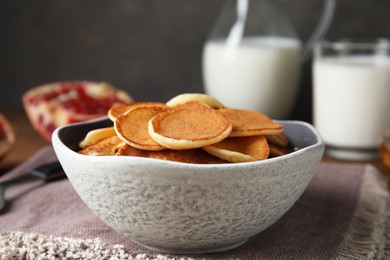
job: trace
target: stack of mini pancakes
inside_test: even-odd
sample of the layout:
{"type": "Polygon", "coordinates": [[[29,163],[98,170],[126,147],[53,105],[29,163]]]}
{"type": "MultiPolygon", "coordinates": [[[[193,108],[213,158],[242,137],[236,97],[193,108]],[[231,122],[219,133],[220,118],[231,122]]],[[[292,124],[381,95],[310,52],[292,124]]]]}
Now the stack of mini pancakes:
{"type": "Polygon", "coordinates": [[[165,103],[155,102],[137,102],[130,104],[124,104],[112,107],[108,112],[108,116],[113,122],[113,126],[90,131],[79,144],[81,154],[99,156],[107,155],[122,156],[135,156],[190,163],[204,164],[217,163],[234,163],[255,161],[283,155],[292,151],[288,139],[283,133],[283,125],[275,122],[264,114],[254,111],[230,108],[226,107],[216,99],[205,94],[195,93],[186,93],[177,96],[165,103]]]}

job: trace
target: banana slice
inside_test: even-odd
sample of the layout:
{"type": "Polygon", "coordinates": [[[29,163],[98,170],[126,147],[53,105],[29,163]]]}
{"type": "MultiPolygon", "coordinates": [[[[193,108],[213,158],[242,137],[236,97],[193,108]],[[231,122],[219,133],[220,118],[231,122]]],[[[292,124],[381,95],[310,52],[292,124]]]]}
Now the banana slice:
{"type": "Polygon", "coordinates": [[[101,141],[109,137],[115,136],[116,134],[114,127],[105,127],[107,128],[102,128],[89,131],[83,140],[79,143],[80,148],[84,149],[101,141]]]}
{"type": "Polygon", "coordinates": [[[224,106],[221,102],[214,98],[205,94],[197,93],[185,93],[174,97],[167,102],[166,101],[166,105],[171,107],[186,103],[192,101],[196,101],[207,104],[208,105],[213,108],[223,108],[224,106]]]}
{"type": "Polygon", "coordinates": [[[189,102],[178,104],[170,107],[173,109],[179,110],[180,109],[194,110],[199,109],[212,109],[213,111],[213,108],[207,104],[202,102],[196,101],[187,101],[189,102]]]}
{"type": "Polygon", "coordinates": [[[111,155],[115,155],[116,153],[125,143],[115,135],[116,136],[109,137],[97,143],[79,151],[80,154],[98,156],[111,155]]]}

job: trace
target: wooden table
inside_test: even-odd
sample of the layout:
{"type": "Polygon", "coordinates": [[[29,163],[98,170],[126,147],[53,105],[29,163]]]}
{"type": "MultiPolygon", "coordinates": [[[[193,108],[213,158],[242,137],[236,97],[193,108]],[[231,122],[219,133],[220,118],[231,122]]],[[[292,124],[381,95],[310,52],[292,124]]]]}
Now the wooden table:
{"type": "MultiPolygon", "coordinates": [[[[16,134],[16,142],[15,144],[7,156],[0,163],[0,176],[27,159],[41,148],[47,146],[51,144],[38,134],[32,126],[26,115],[25,111],[21,108],[17,108],[15,109],[0,109],[1,113],[3,113],[9,120],[13,126],[16,134]]],[[[374,161],[363,161],[373,164],[384,173],[388,171],[384,167],[380,160],[376,160],[374,161]]],[[[341,160],[336,159],[329,157],[325,155],[322,161],[330,161],[346,163],[351,163],[351,161],[341,160]]]]}

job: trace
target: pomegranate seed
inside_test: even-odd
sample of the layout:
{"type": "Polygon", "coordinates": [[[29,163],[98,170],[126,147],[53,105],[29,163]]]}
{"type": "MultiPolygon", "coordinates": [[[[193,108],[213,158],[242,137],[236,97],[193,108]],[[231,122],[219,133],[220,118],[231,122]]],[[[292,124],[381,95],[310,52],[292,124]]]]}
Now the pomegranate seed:
{"type": "Polygon", "coordinates": [[[2,125],[0,125],[0,140],[2,140],[6,138],[6,134],[4,128],[4,126],[2,125]]]}
{"type": "Polygon", "coordinates": [[[41,113],[38,117],[38,122],[39,124],[43,124],[44,118],[44,117],[41,113]]]}
{"type": "Polygon", "coordinates": [[[54,131],[56,127],[53,123],[49,123],[46,127],[46,128],[49,132],[53,132],[54,131]]]}
{"type": "Polygon", "coordinates": [[[71,89],[77,92],[77,99],[71,99],[64,101],[61,105],[65,108],[73,113],[92,114],[105,114],[109,110],[113,103],[124,103],[118,99],[114,93],[113,93],[106,97],[100,99],[96,99],[88,95],[87,91],[85,86],[79,85],[67,85],[65,89],[69,90],[71,89]]]}

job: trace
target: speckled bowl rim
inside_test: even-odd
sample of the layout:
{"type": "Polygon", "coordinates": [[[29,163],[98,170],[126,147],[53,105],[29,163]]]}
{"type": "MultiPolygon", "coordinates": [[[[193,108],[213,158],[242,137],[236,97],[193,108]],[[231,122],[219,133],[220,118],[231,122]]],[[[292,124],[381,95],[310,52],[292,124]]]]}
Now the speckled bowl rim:
{"type": "MultiPolygon", "coordinates": [[[[203,169],[219,169],[223,170],[230,169],[259,167],[261,165],[265,166],[283,161],[292,160],[297,156],[308,153],[312,150],[320,149],[324,149],[324,143],[322,138],[315,128],[307,122],[295,120],[276,120],[274,121],[286,126],[300,126],[311,134],[313,139],[312,143],[306,146],[300,147],[298,146],[299,149],[286,155],[259,161],[238,163],[214,164],[193,164],[156,159],[130,156],[91,156],[79,154],[74,146],[73,149],[64,143],[60,136],[66,136],[66,131],[73,130],[87,126],[98,125],[108,126],[113,123],[107,116],[95,119],[66,125],[55,129],[52,136],[52,144],[63,151],[84,161],[90,161],[109,162],[134,163],[152,165],[158,167],[170,167],[186,169],[203,169]]],[[[85,132],[79,135],[85,136],[85,132]]],[[[289,133],[287,130],[286,134],[288,137],[289,133]]],[[[295,142],[298,140],[293,140],[291,141],[295,142]]],[[[97,127],[89,129],[95,129],[97,127]]]]}

